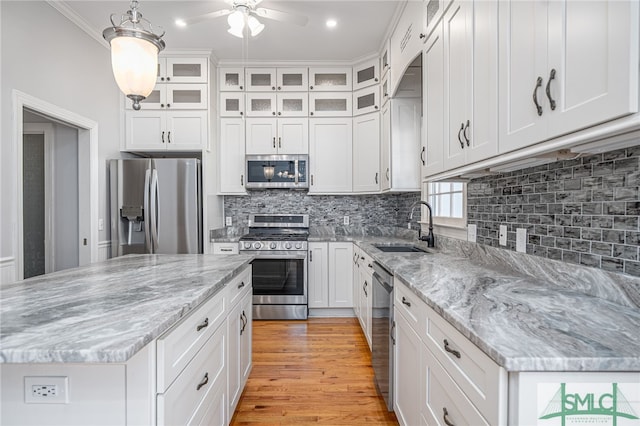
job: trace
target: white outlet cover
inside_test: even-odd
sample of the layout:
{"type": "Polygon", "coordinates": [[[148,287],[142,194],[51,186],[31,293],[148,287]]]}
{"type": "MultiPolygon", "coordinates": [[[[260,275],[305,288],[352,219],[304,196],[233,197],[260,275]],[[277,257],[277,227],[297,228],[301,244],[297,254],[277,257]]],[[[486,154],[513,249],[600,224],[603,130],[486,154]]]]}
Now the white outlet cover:
{"type": "Polygon", "coordinates": [[[473,224],[469,224],[468,227],[468,241],[471,242],[476,242],[477,238],[477,225],[473,224]]]}
{"type": "Polygon", "coordinates": [[[527,233],[525,228],[520,228],[516,229],[516,251],[519,252],[526,252],[526,235],[527,233]]]}
{"type": "Polygon", "coordinates": [[[506,246],[507,244],[507,225],[500,225],[499,232],[499,244],[502,246],[506,246]]]}
{"type": "Polygon", "coordinates": [[[25,376],[24,381],[25,403],[40,404],[65,404],[69,402],[68,393],[68,376],[25,376]],[[55,391],[47,391],[46,387],[55,387],[55,391]],[[48,396],[42,396],[41,393],[46,393],[48,396]]]}
{"type": "Polygon", "coordinates": [[[226,216],[225,221],[226,226],[232,226],[232,217],[230,216],[226,216]]]}
{"type": "Polygon", "coordinates": [[[348,225],[350,224],[350,220],[349,216],[347,216],[345,215],[343,219],[343,223],[344,225],[348,225]]]}

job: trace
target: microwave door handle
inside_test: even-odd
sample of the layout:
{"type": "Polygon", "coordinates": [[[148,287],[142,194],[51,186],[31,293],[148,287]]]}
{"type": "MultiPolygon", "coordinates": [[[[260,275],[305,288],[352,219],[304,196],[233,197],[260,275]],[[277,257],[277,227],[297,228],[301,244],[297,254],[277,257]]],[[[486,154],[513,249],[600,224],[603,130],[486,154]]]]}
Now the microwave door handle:
{"type": "Polygon", "coordinates": [[[296,158],[296,160],[294,160],[295,179],[295,185],[297,186],[299,182],[299,162],[296,158]]]}
{"type": "Polygon", "coordinates": [[[152,220],[151,227],[153,239],[154,247],[154,252],[158,249],[159,241],[159,207],[158,184],[158,177],[157,170],[153,169],[152,173],[151,182],[151,200],[152,220]]]}
{"type": "Polygon", "coordinates": [[[150,227],[150,223],[151,213],[149,207],[150,185],[150,169],[145,170],[144,195],[144,199],[143,203],[144,212],[143,219],[144,223],[145,235],[146,250],[151,253],[150,227]]]}

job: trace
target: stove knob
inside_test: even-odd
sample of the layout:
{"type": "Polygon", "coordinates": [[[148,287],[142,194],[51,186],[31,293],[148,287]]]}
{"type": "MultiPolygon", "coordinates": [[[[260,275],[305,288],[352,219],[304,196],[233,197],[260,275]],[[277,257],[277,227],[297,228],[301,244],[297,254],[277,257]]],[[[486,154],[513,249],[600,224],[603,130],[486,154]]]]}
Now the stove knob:
{"type": "Polygon", "coordinates": [[[244,249],[250,249],[252,247],[252,243],[248,242],[245,242],[244,245],[244,249]]]}
{"type": "Polygon", "coordinates": [[[299,242],[295,244],[295,248],[298,249],[302,249],[302,243],[299,242]]]}
{"type": "Polygon", "coordinates": [[[260,249],[262,247],[262,243],[260,242],[255,242],[253,245],[254,249],[260,249]]]}
{"type": "Polygon", "coordinates": [[[270,244],[270,249],[275,250],[277,246],[278,245],[274,242],[273,242],[271,243],[270,244]]]}
{"type": "Polygon", "coordinates": [[[292,247],[291,243],[287,242],[286,242],[284,246],[284,247],[286,250],[290,250],[292,247]]]}

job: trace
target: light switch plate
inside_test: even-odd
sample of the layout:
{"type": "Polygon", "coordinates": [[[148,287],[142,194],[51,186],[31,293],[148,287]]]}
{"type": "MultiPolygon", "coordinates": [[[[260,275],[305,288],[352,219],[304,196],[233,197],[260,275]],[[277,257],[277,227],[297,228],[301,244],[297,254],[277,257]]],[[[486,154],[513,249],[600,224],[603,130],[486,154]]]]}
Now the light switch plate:
{"type": "Polygon", "coordinates": [[[499,244],[502,246],[506,246],[507,244],[507,225],[500,225],[499,232],[499,244]]]}
{"type": "Polygon", "coordinates": [[[226,216],[225,221],[226,226],[232,226],[232,217],[230,216],[226,216]]]}
{"type": "Polygon", "coordinates": [[[517,228],[516,231],[516,251],[519,252],[526,252],[526,235],[527,233],[525,228],[517,228]]]}
{"type": "Polygon", "coordinates": [[[473,224],[469,224],[468,227],[468,242],[476,242],[477,238],[477,225],[473,224]]]}

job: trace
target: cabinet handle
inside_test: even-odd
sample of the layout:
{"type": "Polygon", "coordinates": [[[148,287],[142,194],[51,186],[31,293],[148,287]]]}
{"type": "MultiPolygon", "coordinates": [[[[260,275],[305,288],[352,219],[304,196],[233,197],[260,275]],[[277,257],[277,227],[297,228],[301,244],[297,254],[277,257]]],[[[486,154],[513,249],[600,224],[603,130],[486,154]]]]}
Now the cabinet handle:
{"type": "Polygon", "coordinates": [[[390,332],[390,337],[392,341],[392,344],[395,345],[396,343],[395,334],[395,330],[396,324],[394,320],[392,323],[392,326],[390,332]]]}
{"type": "Polygon", "coordinates": [[[171,134],[170,130],[167,134],[167,137],[168,143],[171,143],[171,134]]]}
{"type": "Polygon", "coordinates": [[[448,426],[455,426],[455,424],[449,421],[448,416],[448,412],[445,406],[443,409],[443,417],[444,423],[448,426]]]}
{"type": "Polygon", "coordinates": [[[278,140],[278,148],[279,148],[283,147],[281,145],[281,137],[279,137],[278,140]]]}
{"type": "Polygon", "coordinates": [[[244,281],[243,281],[236,287],[239,289],[243,288],[245,285],[244,281]]]}
{"type": "Polygon", "coordinates": [[[454,349],[452,349],[449,347],[449,343],[447,339],[444,339],[444,350],[452,354],[459,359],[461,358],[461,356],[460,352],[454,349]]]}
{"type": "Polygon", "coordinates": [[[242,175],[240,176],[241,180],[240,178],[241,184],[241,186],[244,186],[244,176],[242,175]]]}
{"type": "Polygon", "coordinates": [[[240,331],[240,335],[242,335],[244,333],[248,320],[246,319],[246,315],[244,311],[242,311],[240,318],[242,322],[242,327],[240,331]]]}
{"type": "Polygon", "coordinates": [[[161,103],[160,105],[162,109],[163,107],[164,109],[165,105],[161,103]]]}
{"type": "Polygon", "coordinates": [[[230,248],[221,248],[220,251],[223,252],[231,252],[234,250],[230,248]]]}
{"type": "Polygon", "coordinates": [[[311,178],[311,184],[313,187],[314,183],[314,176],[312,173],[311,178]]]}
{"type": "Polygon", "coordinates": [[[467,146],[469,147],[470,145],[470,140],[468,136],[467,137],[467,132],[469,128],[470,124],[470,122],[468,119],[467,121],[463,131],[463,137],[465,138],[467,146]]]}
{"type": "Polygon", "coordinates": [[[555,101],[552,97],[550,91],[550,87],[552,80],[554,80],[556,76],[556,71],[557,70],[553,69],[550,72],[549,79],[546,86],[546,94],[549,100],[551,110],[555,110],[556,106],[556,102],[555,101]]]}
{"type": "Polygon", "coordinates": [[[375,108],[376,110],[380,108],[376,105],[375,108]]]}
{"type": "Polygon", "coordinates": [[[204,318],[206,319],[200,324],[196,327],[196,331],[198,332],[203,329],[209,326],[208,318],[204,318]]]}
{"type": "Polygon", "coordinates": [[[367,287],[368,285],[367,281],[365,281],[363,286],[363,290],[364,292],[366,297],[368,297],[367,287]]]}
{"type": "Polygon", "coordinates": [[[276,137],[273,137],[273,148],[276,148],[276,137]]]}
{"type": "Polygon", "coordinates": [[[402,300],[402,304],[406,305],[407,307],[411,307],[411,304],[403,295],[402,300]]]}
{"type": "Polygon", "coordinates": [[[309,261],[312,262],[312,261],[313,255],[312,257],[313,252],[311,251],[309,251],[309,261]]]}
{"type": "Polygon", "coordinates": [[[387,181],[390,181],[390,170],[388,167],[386,170],[386,177],[387,181]]]}
{"type": "Polygon", "coordinates": [[[458,132],[458,138],[461,148],[464,149],[464,143],[461,138],[461,133],[463,132],[464,128],[464,123],[461,123],[461,126],[458,132]]]}
{"type": "Polygon", "coordinates": [[[423,145],[420,156],[422,163],[423,167],[424,166],[426,165],[425,158],[425,149],[426,149],[423,145]]]}
{"type": "Polygon", "coordinates": [[[542,85],[543,81],[542,77],[538,77],[536,81],[536,85],[533,92],[533,101],[536,107],[538,116],[539,115],[540,117],[543,113],[542,107],[539,104],[537,98],[537,91],[542,85]]]}
{"type": "Polygon", "coordinates": [[[208,373],[205,373],[205,374],[202,380],[197,386],[197,391],[198,391],[207,384],[209,379],[208,377],[208,373]]]}
{"type": "Polygon", "coordinates": [[[166,132],[162,131],[162,136],[161,134],[162,142],[163,143],[165,143],[165,139],[164,137],[165,133],[166,132]]]}
{"type": "Polygon", "coordinates": [[[375,175],[375,183],[378,184],[378,174],[380,173],[376,172],[375,175]]]}

